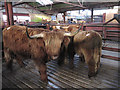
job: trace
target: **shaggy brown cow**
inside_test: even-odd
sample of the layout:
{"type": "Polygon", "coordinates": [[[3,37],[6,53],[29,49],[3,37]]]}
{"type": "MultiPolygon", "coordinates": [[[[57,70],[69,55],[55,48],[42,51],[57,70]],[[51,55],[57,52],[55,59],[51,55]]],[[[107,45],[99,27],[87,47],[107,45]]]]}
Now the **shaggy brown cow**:
{"type": "MultiPolygon", "coordinates": [[[[80,58],[82,61],[86,61],[87,65],[88,63],[89,71],[88,76],[91,77],[91,76],[95,76],[98,70],[100,63],[101,50],[102,44],[102,40],[100,34],[94,31],[81,31],[78,33],[73,37],[72,37],[70,42],[67,48],[68,48],[68,53],[70,61],[70,68],[73,68],[73,59],[75,54],[77,53],[80,57],[80,58]]],[[[72,33],[77,31],[79,27],[80,26],[74,25],[70,25],[68,26],[63,28],[61,27],[64,31],[68,31],[72,32],[72,33]]],[[[82,27],[83,23],[82,23],[80,27],[82,27]]]]}
{"type": "Polygon", "coordinates": [[[73,36],[74,34],[69,33],[65,33],[58,31],[52,31],[40,29],[36,29],[32,30],[30,27],[27,32],[27,29],[25,26],[10,26],[12,27],[5,28],[3,31],[3,35],[4,49],[5,57],[7,64],[8,67],[11,68],[12,68],[12,60],[15,59],[16,59],[18,63],[22,66],[24,66],[22,59],[29,59],[29,58],[33,59],[41,75],[41,80],[43,81],[47,81],[46,67],[46,63],[47,61],[53,59],[57,59],[58,57],[58,63],[60,63],[64,57],[64,51],[65,45],[64,47],[65,41],[64,43],[65,36],[73,36]],[[26,34],[27,33],[27,36],[26,34]],[[59,57],[60,56],[62,57],[59,57]]]}
{"type": "Polygon", "coordinates": [[[88,70],[89,68],[88,76],[90,77],[95,76],[97,72],[100,65],[101,50],[102,46],[102,39],[99,33],[98,33],[94,31],[81,31],[75,35],[72,42],[68,47],[68,51],[70,60],[70,67],[73,67],[73,61],[74,55],[76,52],[79,56],[84,58],[86,63],[88,64],[88,70]],[[70,48],[73,47],[75,48],[70,48]]]}

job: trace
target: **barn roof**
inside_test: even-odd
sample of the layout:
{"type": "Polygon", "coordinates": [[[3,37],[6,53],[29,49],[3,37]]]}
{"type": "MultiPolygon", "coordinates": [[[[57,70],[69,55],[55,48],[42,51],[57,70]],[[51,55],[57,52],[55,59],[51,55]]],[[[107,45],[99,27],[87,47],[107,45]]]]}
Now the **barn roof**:
{"type": "MultiPolygon", "coordinates": [[[[120,4],[120,2],[117,2],[118,0],[115,2],[85,2],[81,3],[83,2],[77,2],[80,0],[78,0],[75,2],[71,1],[73,2],[69,2],[64,0],[57,2],[51,2],[55,0],[50,1],[52,0],[46,0],[50,2],[51,3],[43,3],[44,0],[36,0],[36,2],[15,2],[13,3],[13,7],[18,5],[25,4],[29,6],[33,9],[38,10],[36,11],[42,12],[46,14],[51,15],[57,13],[63,13],[67,11],[76,10],[89,9],[94,8],[96,9],[101,8],[99,9],[105,8],[109,8],[115,6],[119,6],[120,4]],[[37,1],[42,1],[42,3],[41,3],[37,1]]],[[[4,5],[1,6],[4,8],[4,5]]]]}

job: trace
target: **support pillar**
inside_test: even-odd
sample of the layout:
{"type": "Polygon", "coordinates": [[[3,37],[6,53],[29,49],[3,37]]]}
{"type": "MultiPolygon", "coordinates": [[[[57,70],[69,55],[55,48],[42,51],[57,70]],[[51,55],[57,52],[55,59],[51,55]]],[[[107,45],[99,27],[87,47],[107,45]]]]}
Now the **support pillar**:
{"type": "Polygon", "coordinates": [[[9,15],[10,25],[14,25],[13,13],[12,2],[8,2],[8,9],[9,15]]]}
{"type": "MultiPolygon", "coordinates": [[[[120,6],[118,6],[118,14],[120,14],[120,6]]],[[[120,2],[119,1],[119,3],[120,3],[120,2]]]]}
{"type": "Polygon", "coordinates": [[[9,15],[7,2],[4,2],[5,6],[5,11],[7,18],[7,26],[10,26],[9,15]]]}

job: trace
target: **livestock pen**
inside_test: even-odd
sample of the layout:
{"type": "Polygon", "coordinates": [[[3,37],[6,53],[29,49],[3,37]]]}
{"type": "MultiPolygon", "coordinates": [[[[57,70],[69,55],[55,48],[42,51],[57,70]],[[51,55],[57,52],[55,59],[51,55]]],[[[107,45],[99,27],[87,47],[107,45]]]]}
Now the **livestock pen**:
{"type": "MultiPolygon", "coordinates": [[[[119,59],[120,61],[119,54],[120,48],[118,47],[119,43],[118,39],[119,35],[120,25],[100,25],[96,24],[96,25],[91,24],[89,25],[85,24],[83,29],[86,30],[94,30],[98,32],[102,35],[103,39],[103,47],[101,61],[101,66],[99,71],[96,77],[94,77],[88,78],[88,67],[85,63],[81,61],[78,55],[75,55],[74,59],[74,66],[76,66],[72,69],[69,68],[69,60],[65,60],[67,61],[61,66],[57,65],[57,60],[48,61],[47,66],[48,83],[41,82],[40,76],[38,72],[35,68],[35,66],[32,60],[31,59],[23,61],[28,65],[25,67],[21,68],[15,60],[13,60],[13,70],[12,72],[6,68],[6,64],[3,57],[2,56],[3,52],[1,47],[0,50],[0,75],[2,75],[2,79],[0,76],[0,83],[2,83],[2,87],[0,84],[0,88],[5,89],[29,89],[27,90],[32,89],[31,90],[43,88],[48,89],[59,88],[57,89],[67,88],[65,89],[75,88],[79,89],[102,88],[113,88],[118,89],[120,86],[119,80],[120,76],[119,77],[120,72],[118,72],[119,64],[119,59]],[[112,28],[114,27],[115,29],[112,28]]],[[[77,22],[73,22],[72,18],[70,17],[75,15],[75,17],[78,21],[82,19],[81,16],[85,18],[87,22],[93,22],[94,20],[94,14],[95,16],[94,10],[101,10],[106,9],[108,12],[109,8],[114,10],[110,11],[111,14],[107,15],[105,12],[102,19],[101,17],[101,21],[104,22],[108,19],[112,18],[106,16],[112,16],[113,14],[120,13],[120,6],[119,8],[120,3],[118,0],[114,0],[114,2],[101,2],[103,1],[97,2],[86,2],[86,0],[82,0],[82,2],[79,0],[65,0],[59,1],[61,0],[55,0],[59,2],[53,2],[54,0],[34,0],[34,2],[26,2],[22,0],[12,2],[12,0],[1,0],[2,2],[0,5],[0,10],[3,12],[0,12],[2,18],[4,14],[6,18],[5,20],[0,18],[0,20],[6,22],[6,25],[3,25],[3,29],[6,26],[11,26],[15,24],[25,25],[28,24],[28,20],[31,18],[29,27],[34,27],[51,29],[51,27],[49,27],[49,22],[45,23],[47,21],[46,18],[40,16],[43,16],[43,13],[45,17],[51,16],[50,17],[54,15],[55,19],[53,16],[53,21],[50,21],[52,23],[58,23],[58,22],[64,25],[66,22],[71,23],[75,23],[77,22]],[[87,9],[91,11],[91,16],[89,17],[88,11],[85,15],[83,11],[87,11],[85,10],[87,9]],[[71,12],[73,10],[78,10],[78,12],[77,13],[71,12]],[[117,10],[113,7],[115,6],[119,6],[117,10]],[[40,21],[37,23],[31,23],[35,21],[40,21]],[[70,22],[69,22],[65,20],[67,19],[71,20],[70,22]],[[43,24],[39,23],[42,19],[43,23],[41,23],[43,24]],[[76,15],[81,17],[77,18],[76,15]],[[18,22],[14,22],[15,19],[18,22]],[[69,12],[67,14],[67,11],[71,11],[69,12]],[[116,11],[115,13],[112,12],[116,11]],[[35,14],[35,17],[31,17],[34,16],[35,14]],[[13,9],[14,6],[14,11],[13,9]],[[39,15],[36,14],[41,14],[39,15]],[[69,18],[67,17],[70,16],[69,18]]],[[[110,21],[114,19],[114,18],[110,20],[110,21]]]]}
{"type": "MultiPolygon", "coordinates": [[[[116,41],[110,41],[110,39],[106,39],[105,42],[103,39],[103,47],[101,61],[101,67],[96,77],[88,78],[88,66],[83,62],[79,59],[79,56],[75,55],[74,60],[74,66],[76,66],[72,69],[69,68],[69,64],[68,61],[66,62],[61,66],[60,67],[57,63],[57,61],[51,61],[47,63],[47,67],[48,83],[45,83],[40,80],[40,76],[38,72],[35,68],[34,66],[35,66],[32,60],[27,60],[23,61],[28,65],[26,67],[22,68],[21,69],[15,60],[13,66],[13,70],[12,72],[6,69],[5,64],[5,62],[2,63],[2,88],[8,88],[27,89],[31,89],[46,88],[50,89],[55,88],[76,88],[80,89],[81,88],[85,89],[90,88],[119,88],[120,86],[119,80],[120,76],[119,75],[120,73],[118,72],[119,70],[119,62],[120,58],[119,55],[120,49],[118,46],[120,42],[115,40],[116,41]]],[[[119,33],[120,27],[117,27],[116,29],[117,33],[119,33]]],[[[91,29],[94,30],[96,29],[96,31],[100,32],[99,27],[98,29],[94,28],[91,29]]],[[[89,26],[87,28],[87,24],[85,29],[86,31],[89,26]]],[[[103,37],[103,32],[101,28],[102,33],[101,34],[103,37]]],[[[2,59],[2,55],[1,57],[0,59],[2,59]]],[[[111,31],[113,31],[112,29],[111,31]]],[[[92,25],[91,26],[92,28],[92,25]]],[[[90,28],[89,29],[90,31],[90,28]]]]}

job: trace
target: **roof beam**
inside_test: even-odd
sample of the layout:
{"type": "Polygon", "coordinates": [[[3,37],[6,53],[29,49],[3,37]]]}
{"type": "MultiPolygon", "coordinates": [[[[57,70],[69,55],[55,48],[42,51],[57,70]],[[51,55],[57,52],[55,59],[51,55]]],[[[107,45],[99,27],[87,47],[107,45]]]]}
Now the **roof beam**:
{"type": "MultiPolygon", "coordinates": [[[[45,14],[48,14],[43,11],[47,11],[47,10],[41,10],[38,8],[33,7],[33,6],[28,3],[25,4],[29,6],[33,9],[36,10],[45,14]]],[[[48,12],[49,11],[51,10],[48,10],[48,12]]]]}
{"type": "Polygon", "coordinates": [[[81,5],[71,3],[62,1],[59,1],[66,4],[68,4],[74,6],[80,7],[81,8],[85,9],[87,8],[81,5]]]}
{"type": "Polygon", "coordinates": [[[59,9],[54,9],[54,11],[58,11],[59,13],[63,13],[63,12],[75,10],[80,10],[84,8],[73,7],[65,8],[64,7],[59,9]]]}
{"type": "Polygon", "coordinates": [[[89,3],[89,2],[85,4],[86,7],[91,8],[99,8],[108,7],[119,6],[118,2],[101,2],[89,3]]]}
{"type": "MultiPolygon", "coordinates": [[[[20,5],[25,3],[27,2],[21,2],[17,3],[11,6],[14,7],[18,5],[20,5]]],[[[2,9],[0,9],[1,10],[5,9],[5,7],[6,6],[2,5],[2,9]]]]}

